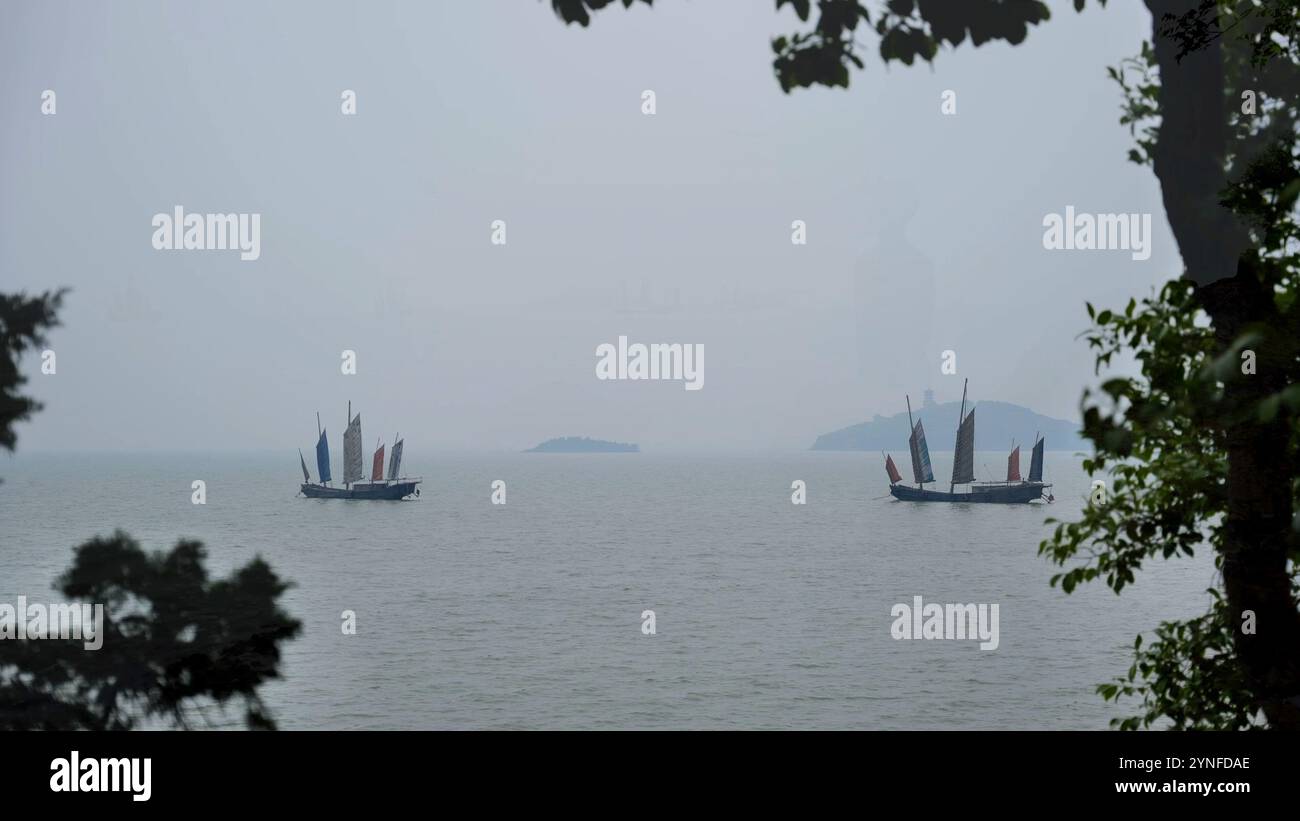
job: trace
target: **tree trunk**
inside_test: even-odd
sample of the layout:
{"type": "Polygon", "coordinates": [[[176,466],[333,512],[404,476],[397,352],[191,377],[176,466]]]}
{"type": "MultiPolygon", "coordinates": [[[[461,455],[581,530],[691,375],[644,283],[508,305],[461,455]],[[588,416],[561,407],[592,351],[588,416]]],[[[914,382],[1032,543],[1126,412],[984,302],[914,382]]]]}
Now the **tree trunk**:
{"type": "MultiPolygon", "coordinates": [[[[1195,283],[1200,303],[1211,318],[1220,351],[1228,350],[1246,330],[1279,325],[1271,291],[1260,283],[1248,234],[1219,200],[1229,183],[1224,164],[1227,134],[1223,37],[1216,38],[1180,57],[1181,46],[1170,29],[1172,19],[1199,9],[1212,31],[1217,30],[1217,6],[1194,0],[1146,0],[1153,17],[1153,43],[1160,74],[1160,130],[1153,156],[1155,172],[1161,183],[1164,206],[1185,264],[1185,277],[1195,283]]],[[[1227,503],[1222,546],[1224,584],[1233,624],[1235,649],[1248,685],[1271,728],[1300,730],[1300,614],[1292,597],[1287,552],[1292,517],[1291,478],[1286,453],[1288,433],[1285,421],[1259,422],[1252,413],[1244,422],[1223,419],[1221,432],[1228,459],[1227,503]],[[1246,610],[1254,613],[1254,634],[1241,631],[1246,610]]],[[[1257,373],[1227,380],[1224,387],[1228,408],[1247,409],[1286,386],[1288,348],[1268,333],[1256,347],[1257,373]]]]}

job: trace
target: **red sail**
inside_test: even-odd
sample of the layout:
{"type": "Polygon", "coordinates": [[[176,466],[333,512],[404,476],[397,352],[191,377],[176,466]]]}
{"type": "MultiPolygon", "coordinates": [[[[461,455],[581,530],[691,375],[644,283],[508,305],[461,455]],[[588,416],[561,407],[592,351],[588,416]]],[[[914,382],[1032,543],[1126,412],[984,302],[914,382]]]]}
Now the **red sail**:
{"type": "Polygon", "coordinates": [[[891,456],[887,456],[886,469],[892,484],[899,482],[902,478],[891,456]]]}
{"type": "Polygon", "coordinates": [[[378,481],[383,479],[384,447],[382,444],[375,453],[374,457],[372,475],[372,481],[378,481]]]}
{"type": "Polygon", "coordinates": [[[1008,458],[1007,482],[1016,482],[1021,481],[1019,469],[1019,461],[1020,449],[1017,445],[1011,453],[1008,458]]]}

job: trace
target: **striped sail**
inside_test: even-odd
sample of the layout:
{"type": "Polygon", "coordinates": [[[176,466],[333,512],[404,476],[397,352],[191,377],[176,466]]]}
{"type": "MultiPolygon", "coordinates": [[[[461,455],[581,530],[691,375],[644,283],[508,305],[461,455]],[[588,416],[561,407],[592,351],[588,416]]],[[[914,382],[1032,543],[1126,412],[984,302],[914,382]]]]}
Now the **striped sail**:
{"type": "Polygon", "coordinates": [[[399,475],[404,440],[399,439],[395,444],[392,453],[389,468],[388,479],[397,479],[399,475]]]}
{"type": "Polygon", "coordinates": [[[1033,482],[1042,482],[1044,450],[1045,439],[1040,438],[1036,443],[1032,452],[1028,481],[1033,482]]]}
{"type": "Polygon", "coordinates": [[[383,473],[384,455],[385,448],[381,445],[375,453],[373,460],[372,476],[371,477],[372,481],[381,481],[384,477],[383,473]]]}
{"type": "Polygon", "coordinates": [[[1021,481],[1019,469],[1019,463],[1020,449],[1017,445],[1010,454],[1008,458],[1007,482],[1017,482],[1021,481]]]}
{"type": "Polygon", "coordinates": [[[974,410],[972,410],[961,423],[958,430],[955,449],[952,484],[966,484],[974,481],[974,410]]]}
{"type": "Polygon", "coordinates": [[[323,484],[331,481],[330,461],[327,436],[327,431],[322,430],[316,448],[319,481],[323,484]]]}
{"type": "Polygon", "coordinates": [[[934,480],[929,452],[922,423],[918,420],[909,439],[914,479],[919,484],[925,482],[933,482],[934,480]]]}
{"type": "Polygon", "coordinates": [[[344,435],[344,482],[350,484],[363,478],[360,418],[359,412],[355,418],[351,420],[344,435]]]}

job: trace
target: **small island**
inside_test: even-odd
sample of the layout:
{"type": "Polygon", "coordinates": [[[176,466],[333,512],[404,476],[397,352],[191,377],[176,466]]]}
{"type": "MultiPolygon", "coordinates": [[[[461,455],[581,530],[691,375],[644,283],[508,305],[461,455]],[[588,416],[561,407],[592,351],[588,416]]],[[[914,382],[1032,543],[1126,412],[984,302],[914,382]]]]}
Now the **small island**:
{"type": "Polygon", "coordinates": [[[639,452],[639,445],[596,440],[584,437],[562,437],[548,440],[524,452],[535,453],[635,453],[639,452]]]}

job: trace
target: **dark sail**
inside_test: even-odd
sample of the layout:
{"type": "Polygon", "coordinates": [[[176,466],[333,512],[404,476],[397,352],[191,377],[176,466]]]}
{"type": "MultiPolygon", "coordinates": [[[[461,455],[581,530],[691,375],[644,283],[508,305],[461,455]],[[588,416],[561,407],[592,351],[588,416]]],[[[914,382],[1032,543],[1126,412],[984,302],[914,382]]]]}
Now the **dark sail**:
{"type": "Polygon", "coordinates": [[[399,439],[395,444],[391,455],[388,475],[388,479],[393,480],[399,477],[400,466],[404,440],[399,439]]]}
{"type": "Polygon", "coordinates": [[[974,409],[962,421],[958,430],[954,458],[954,464],[952,484],[966,484],[974,481],[974,409]]]}
{"type": "Polygon", "coordinates": [[[304,482],[310,482],[310,476],[307,467],[305,463],[305,459],[299,450],[300,454],[300,459],[301,467],[303,475],[304,482]]]}
{"type": "Polygon", "coordinates": [[[371,481],[379,481],[383,479],[384,447],[381,445],[374,454],[371,481]]]}
{"type": "Polygon", "coordinates": [[[331,480],[329,452],[327,438],[327,432],[322,430],[316,447],[319,481],[325,484],[331,480]]]}
{"type": "Polygon", "coordinates": [[[1022,481],[1021,480],[1019,465],[1020,449],[1017,445],[1008,457],[1007,483],[1022,481]]]}
{"type": "Polygon", "coordinates": [[[1028,481],[1033,482],[1042,482],[1045,439],[1040,438],[1036,443],[1032,451],[1030,471],[1029,470],[1028,481]]]}
{"type": "Polygon", "coordinates": [[[931,482],[935,481],[932,470],[930,457],[922,423],[918,420],[909,439],[914,479],[918,484],[925,482],[931,482]]]}

